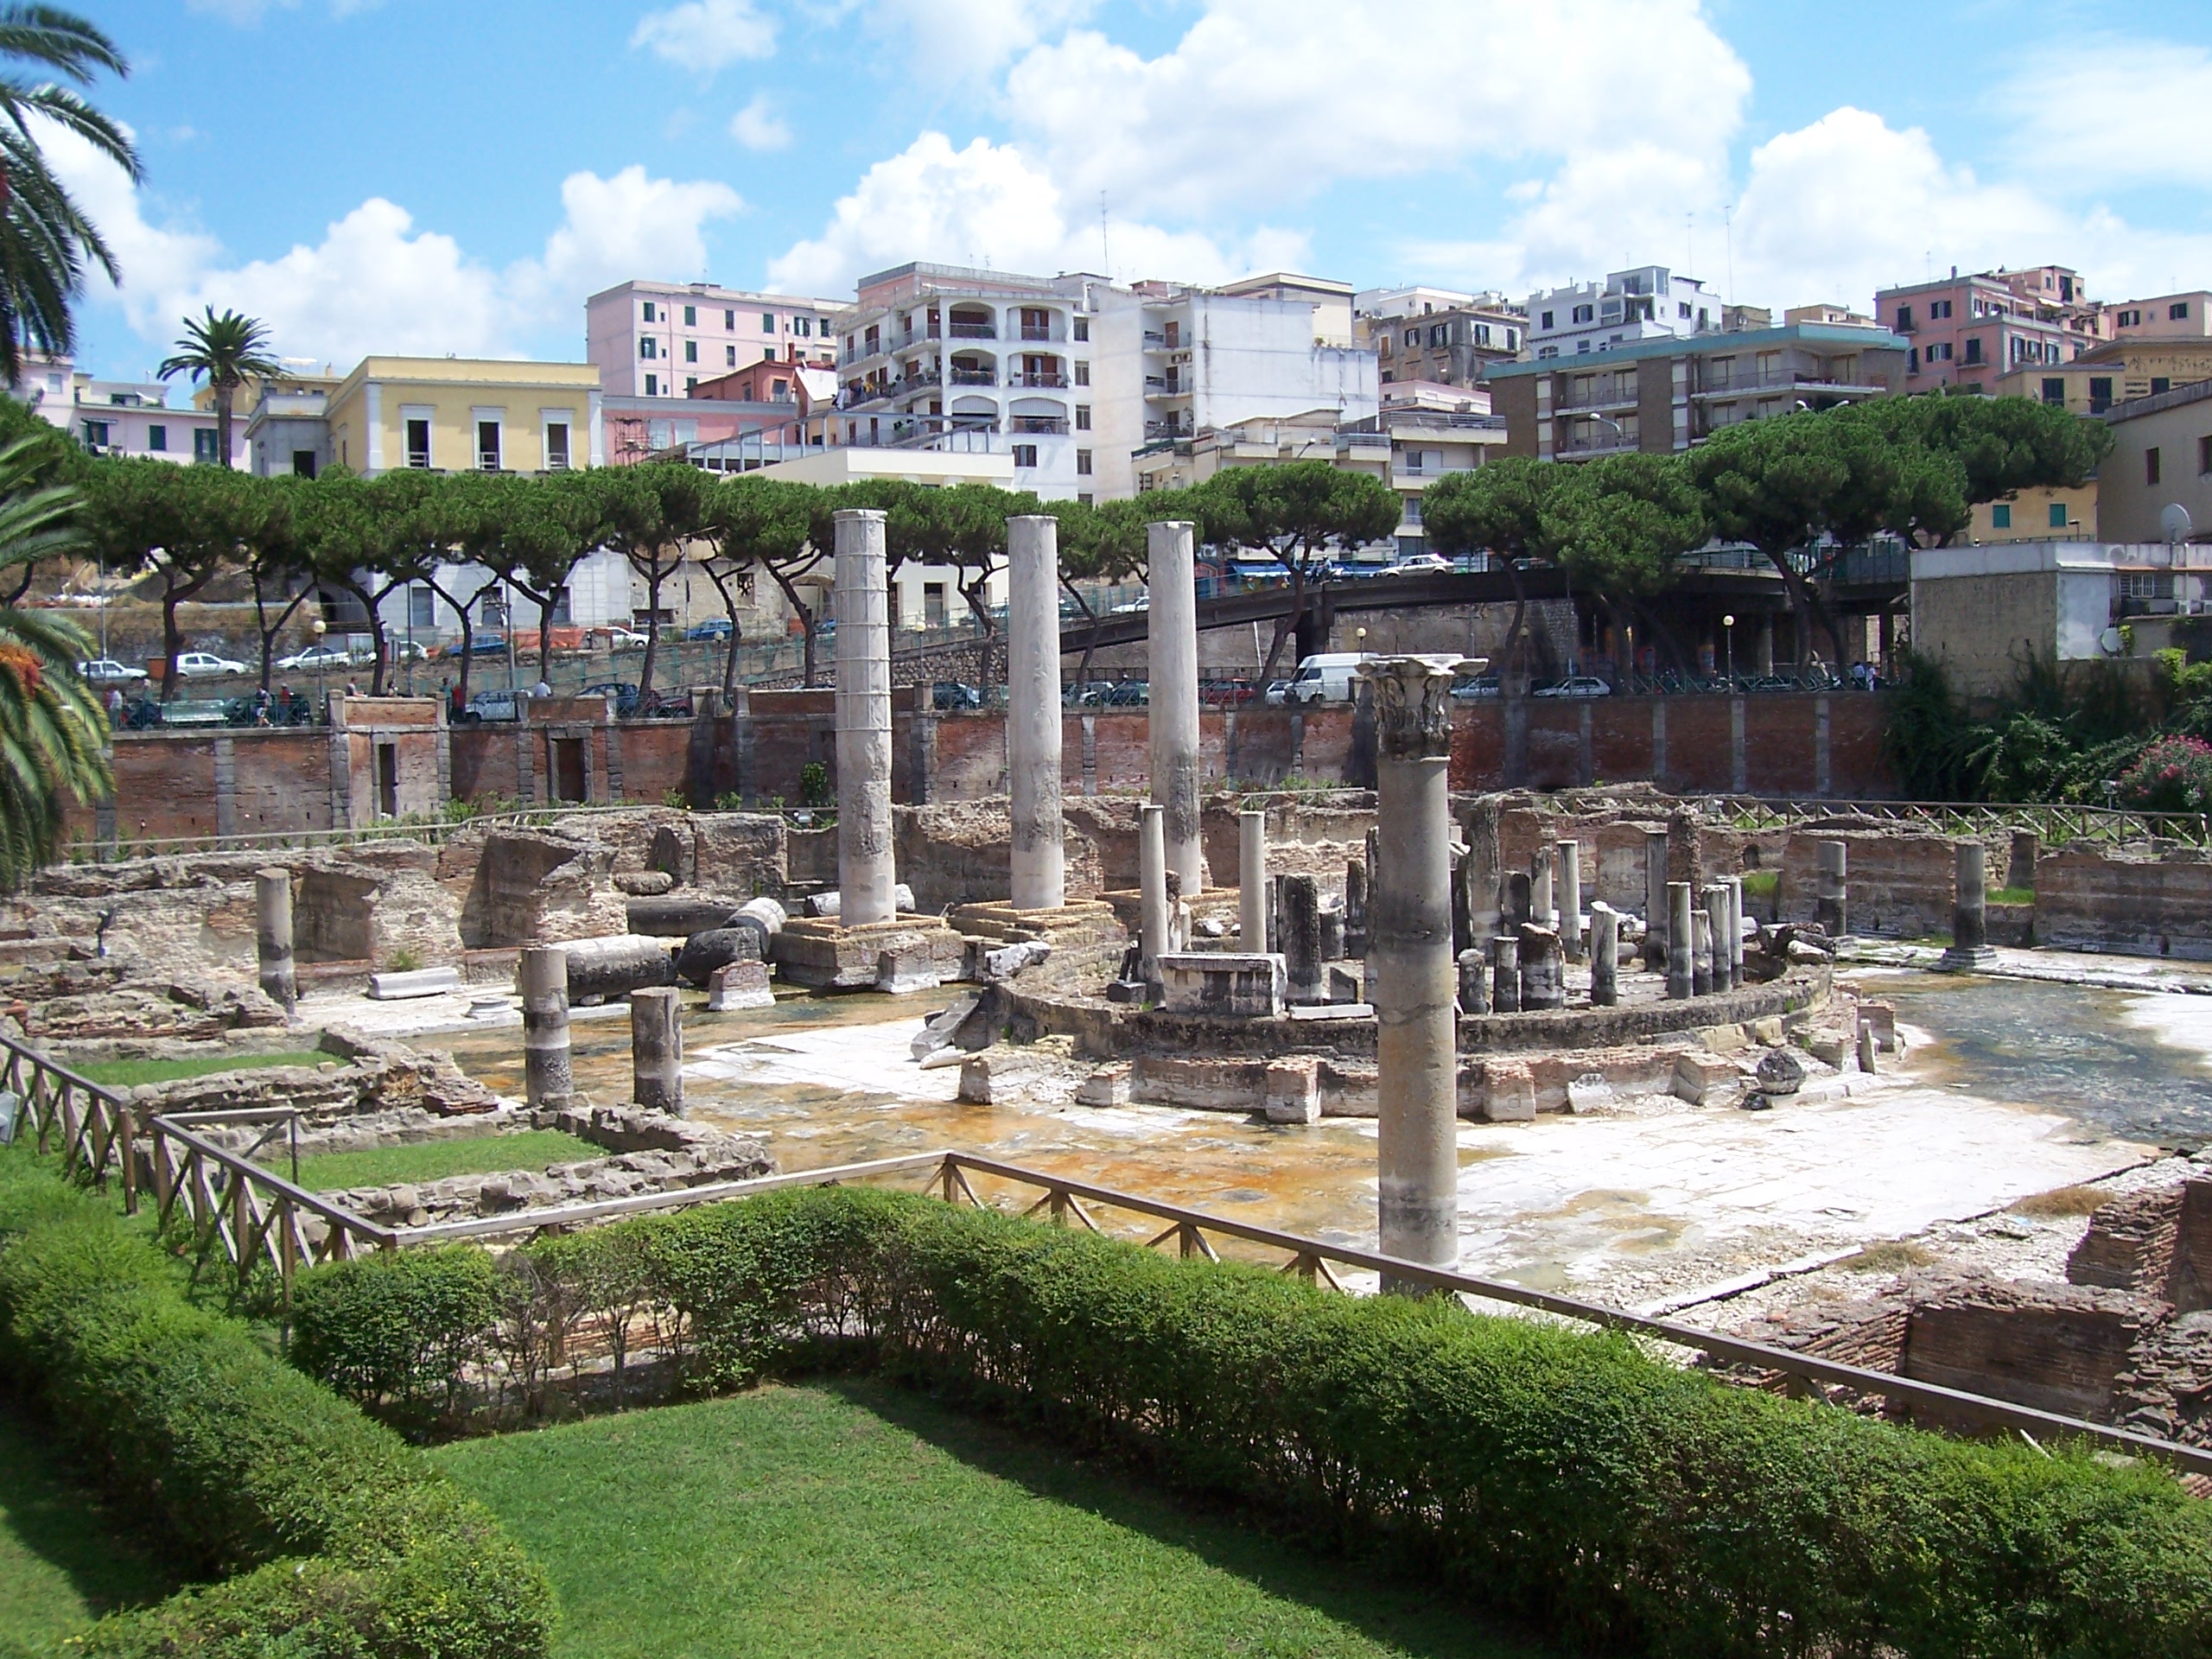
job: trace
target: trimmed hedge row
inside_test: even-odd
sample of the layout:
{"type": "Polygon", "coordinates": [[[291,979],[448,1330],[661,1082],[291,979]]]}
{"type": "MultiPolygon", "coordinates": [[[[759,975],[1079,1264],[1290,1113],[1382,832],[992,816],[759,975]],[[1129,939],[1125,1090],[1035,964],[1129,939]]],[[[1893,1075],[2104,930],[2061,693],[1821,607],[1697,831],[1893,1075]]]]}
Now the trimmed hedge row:
{"type": "MultiPolygon", "coordinates": [[[[1338,1297],[1258,1269],[1174,1260],[1123,1243],[899,1194],[816,1188],[640,1219],[513,1255],[499,1270],[512,1287],[537,1285],[541,1328],[595,1300],[652,1314],[694,1386],[721,1387],[805,1347],[992,1397],[1071,1432],[1139,1450],[1173,1478],[1276,1508],[1348,1541],[1389,1537],[1484,1600],[1515,1610],[1594,1650],[1707,1656],[1897,1651],[1917,1656],[2183,1656],[2212,1652],[2212,1511],[2152,1471],[2107,1466],[2083,1454],[1959,1441],[1721,1384],[1649,1359],[1626,1338],[1469,1313],[1453,1301],[1338,1297]]],[[[318,1271],[298,1295],[302,1356],[334,1379],[348,1376],[350,1325],[416,1279],[450,1281],[454,1262],[400,1254],[318,1271]]],[[[452,1353],[473,1338],[457,1329],[422,1340],[452,1353]]]]}
{"type": "Polygon", "coordinates": [[[70,1651],[124,1659],[143,1656],[294,1656],[305,1659],[537,1659],[547,1651],[554,1605],[549,1584],[482,1506],[467,1498],[394,1433],[270,1354],[242,1324],[202,1311],[181,1295],[175,1265],[124,1226],[107,1204],[73,1190],[22,1152],[0,1153],[0,1361],[12,1386],[42,1401],[60,1437],[124,1504],[149,1521],[182,1566],[221,1580],[147,1610],[114,1614],[69,1644],[70,1651]]]}

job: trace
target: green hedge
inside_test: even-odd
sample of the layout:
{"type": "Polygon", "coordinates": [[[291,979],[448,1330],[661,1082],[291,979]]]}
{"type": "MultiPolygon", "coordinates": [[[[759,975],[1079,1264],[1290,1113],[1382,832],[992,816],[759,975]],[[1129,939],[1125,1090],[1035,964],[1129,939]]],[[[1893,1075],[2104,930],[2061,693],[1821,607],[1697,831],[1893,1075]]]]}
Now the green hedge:
{"type": "Polygon", "coordinates": [[[21,1152],[0,1154],[0,1357],[10,1383],[41,1402],[59,1435],[131,1513],[143,1516],[183,1566],[220,1580],[149,1610],[112,1615],[70,1648],[97,1656],[296,1656],[301,1659],[533,1659],[547,1651],[553,1608],[550,1586],[482,1507],[465,1497],[394,1433],[270,1354],[245,1325],[200,1309],[182,1295],[175,1265],[126,1228],[105,1202],[73,1191],[21,1152]]]}
{"type": "MultiPolygon", "coordinates": [[[[694,1385],[725,1386],[801,1344],[841,1344],[845,1355],[1004,1402],[1075,1433],[1139,1451],[1173,1479],[1257,1503],[1352,1543],[1387,1538],[1482,1599],[1522,1612],[1591,1650],[1699,1656],[1892,1650],[1919,1656],[2182,1656],[2212,1652],[2212,1513],[2155,1471],[2107,1466],[2082,1453],[1963,1442],[1726,1385],[1650,1359],[1625,1338],[1468,1313],[1452,1301],[1338,1297],[1259,1269],[1174,1260],[1128,1245],[899,1194],[818,1188],[637,1220],[512,1255],[513,1281],[571,1311],[596,1300],[654,1314],[694,1385]]],[[[298,1298],[325,1375],[347,1375],[344,1310],[410,1293],[365,1287],[450,1275],[451,1264],[400,1254],[318,1271],[298,1298]]],[[[449,1351],[489,1334],[454,1330],[435,1338],[449,1351]]]]}

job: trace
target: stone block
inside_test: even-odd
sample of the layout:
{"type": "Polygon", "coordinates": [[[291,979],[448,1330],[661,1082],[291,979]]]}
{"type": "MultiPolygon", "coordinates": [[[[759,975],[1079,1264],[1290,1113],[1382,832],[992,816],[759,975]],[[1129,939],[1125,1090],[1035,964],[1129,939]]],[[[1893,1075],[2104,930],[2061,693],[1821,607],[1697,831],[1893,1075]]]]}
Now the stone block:
{"type": "MultiPolygon", "coordinates": [[[[826,919],[838,919],[841,912],[841,892],[833,888],[813,895],[807,899],[807,912],[810,917],[826,919]]],[[[913,893],[910,886],[899,882],[893,888],[894,907],[901,913],[913,912],[916,907],[913,893]]]]}
{"type": "Polygon", "coordinates": [[[1281,954],[1211,952],[1163,953],[1158,959],[1165,1008],[1171,1013],[1201,1014],[1217,1017],[1278,1019],[1283,1017],[1287,991],[1287,967],[1281,954]]]}
{"type": "Polygon", "coordinates": [[[1736,1065],[1718,1054],[1686,1048],[1676,1052],[1671,1092],[1689,1103],[1701,1106],[1715,1103],[1738,1090],[1743,1076],[1736,1065]]]}
{"type": "Polygon", "coordinates": [[[978,977],[988,982],[1001,982],[1014,978],[1026,969],[1042,963],[1051,956],[1054,947],[1045,940],[1030,940],[981,951],[978,977]]]}
{"type": "Polygon", "coordinates": [[[862,988],[876,985],[883,951],[893,944],[918,938],[927,942],[939,981],[959,975],[963,963],[963,939],[932,918],[918,917],[851,928],[827,919],[793,918],[774,935],[772,950],[781,977],[788,982],[810,988],[862,988]]]}
{"type": "Polygon", "coordinates": [[[1602,1072],[1588,1072],[1574,1077],[1567,1086],[1567,1099],[1569,1111],[1577,1114],[1609,1110],[1618,1103],[1613,1089],[1602,1072]]]}
{"type": "Polygon", "coordinates": [[[1883,1053],[1901,1052],[1897,1032],[1893,1006],[1885,1002],[1861,1001],[1857,1006],[1857,1022],[1862,1029],[1872,1030],[1877,1049],[1883,1053]]]}
{"type": "Polygon", "coordinates": [[[911,1040],[910,1053],[918,1061],[938,1051],[951,1045],[962,1024],[975,1009],[981,999],[979,993],[967,992],[955,998],[946,1008],[925,1020],[923,1030],[911,1040]]]}
{"type": "Polygon", "coordinates": [[[1355,1005],[1362,1002],[1363,995],[1363,976],[1359,969],[1332,962],[1328,968],[1327,999],[1331,1004],[1355,1005]]]}
{"type": "Polygon", "coordinates": [[[715,970],[708,981],[709,1012],[772,1007],[775,1002],[766,964],[758,961],[735,961],[715,970]]]}
{"type": "Polygon", "coordinates": [[[957,1099],[968,1103],[989,1104],[992,1101],[990,1060],[988,1056],[976,1055],[966,1058],[962,1065],[957,1099]]]}
{"type": "Polygon", "coordinates": [[[1806,1065],[1788,1048],[1777,1048],[1764,1054],[1756,1066],[1756,1080],[1761,1090],[1770,1096],[1783,1096],[1796,1093],[1802,1088],[1808,1075],[1806,1065]]]}
{"type": "Polygon", "coordinates": [[[932,949],[928,940],[916,936],[893,939],[879,950],[875,988],[889,995],[912,995],[938,988],[942,982],[932,949]]]}
{"type": "Polygon", "coordinates": [[[1269,1123],[1312,1124],[1319,1122],[1321,1112],[1318,1061],[1311,1058],[1276,1060],[1267,1065],[1263,1084],[1263,1110],[1269,1123]]]}
{"type": "Polygon", "coordinates": [[[461,984],[460,970],[453,966],[410,970],[378,972],[372,975],[369,995],[372,1000],[404,1000],[429,997],[460,990],[461,984]]]}
{"type": "Polygon", "coordinates": [[[689,936],[675,960],[677,978],[696,988],[705,988],[715,971],[734,962],[760,960],[760,936],[754,929],[728,925],[705,930],[689,936]]]}
{"type": "Polygon", "coordinates": [[[1483,1065],[1484,1086],[1481,1116],[1488,1122],[1532,1122],[1536,1116],[1536,1095],[1533,1072],[1526,1061],[1487,1058],[1483,1065]]]}
{"type": "Polygon", "coordinates": [[[1096,1071],[1078,1086],[1075,1097],[1077,1104],[1093,1107],[1120,1107],[1130,1103],[1132,1085],[1132,1067],[1127,1063],[1117,1063],[1096,1071]]]}

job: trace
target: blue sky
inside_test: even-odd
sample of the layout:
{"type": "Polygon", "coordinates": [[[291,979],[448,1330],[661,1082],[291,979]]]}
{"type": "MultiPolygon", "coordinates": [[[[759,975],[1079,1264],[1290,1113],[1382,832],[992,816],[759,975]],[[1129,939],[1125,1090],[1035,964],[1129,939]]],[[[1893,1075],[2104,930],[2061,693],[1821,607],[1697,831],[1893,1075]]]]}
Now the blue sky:
{"type": "Polygon", "coordinates": [[[135,60],[133,76],[96,94],[139,135],[148,175],[141,187],[61,143],[55,154],[125,264],[122,291],[97,290],[85,313],[86,359],[101,373],[131,374],[158,359],[186,308],[233,305],[268,320],[285,355],[346,364],[367,350],[581,357],[582,296],[630,275],[849,295],[855,275],[912,257],[1208,282],[1287,265],[1369,285],[1405,281],[1515,293],[1648,259],[1689,267],[1745,301],[1868,302],[1873,286],[1958,265],[2069,262],[2107,298],[2212,285],[2212,176],[2178,112],[2212,106],[2212,22],[2202,3],[1815,5],[1776,0],[135,0],[86,7],[135,60]]]}

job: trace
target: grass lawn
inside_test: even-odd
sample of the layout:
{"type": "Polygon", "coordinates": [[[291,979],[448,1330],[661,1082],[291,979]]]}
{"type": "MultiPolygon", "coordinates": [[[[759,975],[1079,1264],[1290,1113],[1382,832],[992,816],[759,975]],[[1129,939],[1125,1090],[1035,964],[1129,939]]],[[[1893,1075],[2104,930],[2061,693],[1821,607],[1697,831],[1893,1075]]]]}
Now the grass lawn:
{"type": "Polygon", "coordinates": [[[432,1455],[491,1507],[554,1579],[565,1610],[555,1659],[747,1655],[758,1659],[874,1656],[1418,1656],[1421,1659],[1532,1659],[1538,1649],[1495,1636],[1453,1604],[1356,1563],[1325,1560],[1223,1517],[1186,1510],[1132,1480],[909,1391],[869,1382],[847,1381],[645,1411],[445,1446],[432,1455]]]}
{"type": "Polygon", "coordinates": [[[0,1653],[37,1648],[83,1628],[106,1611],[159,1599],[176,1587],[175,1580],[128,1541],[114,1535],[99,1503],[80,1489],[51,1452],[48,1439],[35,1423],[18,1417],[10,1403],[0,1399],[0,1653]]]}
{"type": "MultiPolygon", "coordinates": [[[[531,1131],[435,1141],[362,1151],[302,1156],[300,1161],[300,1183],[312,1192],[435,1180],[457,1175],[541,1169],[550,1165],[605,1158],[608,1152],[568,1133],[549,1130],[531,1131]]],[[[283,1173],[289,1169],[280,1143],[273,1143],[263,1160],[283,1173]]]]}
{"type": "Polygon", "coordinates": [[[72,1068],[92,1082],[118,1087],[156,1084],[245,1069],[282,1065],[314,1066],[334,1060],[334,1056],[315,1050],[257,1054],[222,1054],[187,1058],[124,1060],[87,1063],[72,1068]]]}

